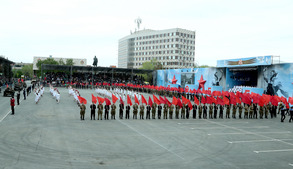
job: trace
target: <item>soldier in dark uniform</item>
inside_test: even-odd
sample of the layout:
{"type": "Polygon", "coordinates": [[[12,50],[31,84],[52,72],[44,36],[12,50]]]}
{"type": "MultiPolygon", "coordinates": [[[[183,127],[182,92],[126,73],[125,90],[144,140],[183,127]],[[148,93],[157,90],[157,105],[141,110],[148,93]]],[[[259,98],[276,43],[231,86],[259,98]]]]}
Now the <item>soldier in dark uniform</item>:
{"type": "Polygon", "coordinates": [[[254,107],[252,103],[249,107],[249,119],[252,119],[253,117],[253,113],[254,107]]]}
{"type": "Polygon", "coordinates": [[[158,119],[162,119],[161,118],[162,107],[160,103],[158,106],[158,119]]]}
{"type": "Polygon", "coordinates": [[[217,117],[218,106],[214,103],[214,107],[213,105],[214,109],[214,119],[218,118],[217,117]]]}
{"type": "Polygon", "coordinates": [[[282,104],[280,105],[281,113],[281,122],[285,122],[284,121],[286,117],[285,114],[287,110],[285,106],[282,104]]]}
{"type": "Polygon", "coordinates": [[[103,106],[101,103],[99,103],[98,108],[98,120],[102,120],[103,106]]]}
{"type": "Polygon", "coordinates": [[[181,110],[181,119],[185,119],[185,108],[186,110],[185,106],[186,107],[184,103],[181,110]]]}
{"type": "Polygon", "coordinates": [[[175,116],[176,119],[179,119],[179,114],[180,106],[178,105],[176,105],[175,116]]]}
{"type": "Polygon", "coordinates": [[[138,107],[137,103],[136,102],[133,106],[133,119],[137,119],[138,107]]]}
{"type": "Polygon", "coordinates": [[[24,88],[23,91],[24,100],[26,100],[26,92],[24,88]]]}
{"type": "Polygon", "coordinates": [[[92,119],[95,120],[95,114],[96,106],[93,101],[91,105],[90,104],[91,114],[91,121],[92,119]]]}
{"type": "Polygon", "coordinates": [[[158,104],[154,103],[152,105],[152,119],[155,119],[156,111],[157,105],[158,104]]]}
{"type": "Polygon", "coordinates": [[[150,115],[151,107],[150,105],[147,105],[146,110],[146,119],[150,119],[150,115]]]}
{"type": "Polygon", "coordinates": [[[204,104],[203,109],[203,119],[207,119],[207,110],[208,106],[207,108],[206,104],[204,104]]]}
{"type": "Polygon", "coordinates": [[[127,104],[126,109],[126,114],[125,119],[129,119],[130,110],[130,106],[131,105],[127,104]]]}
{"type": "Polygon", "coordinates": [[[84,120],[85,110],[86,110],[86,106],[82,103],[80,106],[80,116],[81,120],[84,120]]]}
{"type": "Polygon", "coordinates": [[[110,106],[108,105],[106,105],[104,106],[105,110],[104,119],[107,120],[108,120],[109,112],[110,106]]]}
{"type": "Polygon", "coordinates": [[[167,119],[167,116],[169,107],[167,103],[165,104],[164,104],[163,117],[163,119],[167,119]]]}
{"type": "Polygon", "coordinates": [[[222,119],[223,119],[223,112],[224,108],[223,105],[220,105],[219,108],[220,109],[219,114],[219,118],[222,119]]]}
{"type": "Polygon", "coordinates": [[[120,102],[119,107],[119,118],[122,119],[123,119],[123,116],[124,104],[121,104],[120,102]]]}
{"type": "Polygon", "coordinates": [[[115,121],[116,109],[116,105],[113,103],[111,106],[111,119],[114,119],[115,121]]]}
{"type": "Polygon", "coordinates": [[[289,122],[291,123],[292,120],[293,122],[293,106],[291,106],[290,111],[289,109],[290,117],[289,122]]]}
{"type": "Polygon", "coordinates": [[[169,119],[172,119],[173,117],[174,105],[171,104],[169,107],[169,119]]]}
{"type": "Polygon", "coordinates": [[[277,106],[273,105],[272,107],[271,114],[271,118],[276,117],[277,113],[277,106]]]}
{"type": "Polygon", "coordinates": [[[213,119],[213,107],[211,103],[209,106],[209,119],[213,119]]]}
{"type": "Polygon", "coordinates": [[[192,115],[193,119],[196,119],[197,105],[195,103],[193,106],[193,117],[192,115]]]}
{"type": "Polygon", "coordinates": [[[188,105],[186,105],[186,119],[189,119],[190,109],[188,105]]]}
{"type": "Polygon", "coordinates": [[[229,118],[230,120],[230,105],[226,105],[226,119],[229,118]]]}
{"type": "Polygon", "coordinates": [[[145,107],[142,103],[142,105],[140,105],[140,119],[144,119],[144,111],[145,107]]]}
{"type": "Polygon", "coordinates": [[[268,117],[268,115],[271,111],[271,104],[269,102],[266,106],[265,118],[267,119],[268,117]]]}

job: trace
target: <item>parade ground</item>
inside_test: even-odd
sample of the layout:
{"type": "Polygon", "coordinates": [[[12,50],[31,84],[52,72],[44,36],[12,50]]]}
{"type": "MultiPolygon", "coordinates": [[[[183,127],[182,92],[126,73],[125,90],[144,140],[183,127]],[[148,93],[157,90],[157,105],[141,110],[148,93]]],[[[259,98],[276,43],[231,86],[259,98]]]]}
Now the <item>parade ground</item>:
{"type": "MultiPolygon", "coordinates": [[[[30,94],[25,101],[21,94],[21,103],[15,107],[15,115],[11,115],[9,101],[10,97],[0,97],[0,169],[29,168],[29,169],[52,168],[86,169],[90,168],[121,169],[189,169],[193,168],[216,169],[249,169],[253,168],[262,169],[293,168],[293,123],[288,123],[288,115],[284,123],[280,123],[280,116],[273,119],[190,119],[133,120],[131,112],[129,120],[118,120],[118,100],[117,107],[116,120],[90,120],[90,112],[91,94],[97,95],[94,90],[86,89],[79,89],[81,96],[88,100],[84,122],[80,120],[79,108],[66,88],[58,88],[62,99],[58,105],[49,92],[49,88],[45,87],[45,93],[37,105],[34,101],[34,93],[30,94]]],[[[144,98],[149,99],[146,93],[144,98]]]]}

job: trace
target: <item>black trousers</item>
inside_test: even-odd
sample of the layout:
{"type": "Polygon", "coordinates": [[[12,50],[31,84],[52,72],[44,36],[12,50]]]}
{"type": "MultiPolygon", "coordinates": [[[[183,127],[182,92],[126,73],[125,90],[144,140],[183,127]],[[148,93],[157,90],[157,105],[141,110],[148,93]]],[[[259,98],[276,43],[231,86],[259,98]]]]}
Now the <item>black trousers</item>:
{"type": "Polygon", "coordinates": [[[147,111],[146,114],[146,119],[150,119],[150,111],[147,111]]]}
{"type": "Polygon", "coordinates": [[[286,118],[285,113],[282,112],[281,115],[281,122],[284,122],[285,118],[286,118]]]}
{"type": "Polygon", "coordinates": [[[12,115],[14,115],[14,106],[11,106],[12,115]]]}
{"type": "Polygon", "coordinates": [[[124,118],[129,119],[129,111],[126,111],[126,117],[124,118]]]}
{"type": "Polygon", "coordinates": [[[91,111],[91,120],[94,119],[95,121],[95,112],[93,111],[91,111]]]}

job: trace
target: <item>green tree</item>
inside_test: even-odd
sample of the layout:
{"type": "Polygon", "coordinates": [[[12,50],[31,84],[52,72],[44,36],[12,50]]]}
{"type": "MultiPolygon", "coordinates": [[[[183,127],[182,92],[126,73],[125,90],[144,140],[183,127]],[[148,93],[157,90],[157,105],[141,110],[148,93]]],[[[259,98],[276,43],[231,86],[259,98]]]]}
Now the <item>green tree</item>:
{"type": "Polygon", "coordinates": [[[41,69],[41,65],[44,64],[49,64],[58,65],[59,63],[55,60],[52,58],[48,58],[44,60],[39,60],[36,65],[37,66],[40,71],[41,69]]]}
{"type": "Polygon", "coordinates": [[[73,59],[67,59],[66,61],[66,65],[73,66],[74,64],[73,59]]]}
{"type": "Polygon", "coordinates": [[[23,74],[21,70],[17,69],[19,70],[16,69],[13,69],[12,71],[14,79],[15,78],[21,78],[22,73],[23,74]]]}
{"type": "Polygon", "coordinates": [[[28,64],[30,65],[26,65],[22,67],[22,71],[23,75],[24,75],[31,78],[33,77],[33,64],[28,64]]]}
{"type": "Polygon", "coordinates": [[[59,65],[65,65],[64,61],[62,60],[64,59],[60,59],[59,61],[59,65]]]}

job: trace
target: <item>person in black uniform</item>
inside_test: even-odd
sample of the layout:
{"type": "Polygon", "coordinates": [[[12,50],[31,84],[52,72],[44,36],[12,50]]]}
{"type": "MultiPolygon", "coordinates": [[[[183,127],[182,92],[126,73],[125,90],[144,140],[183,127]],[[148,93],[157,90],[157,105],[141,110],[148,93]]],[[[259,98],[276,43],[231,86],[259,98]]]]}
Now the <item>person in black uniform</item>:
{"type": "Polygon", "coordinates": [[[158,106],[158,119],[162,119],[161,118],[162,107],[160,103],[158,106]]]}
{"type": "Polygon", "coordinates": [[[223,109],[224,109],[222,105],[220,105],[219,108],[220,109],[219,116],[220,119],[223,119],[223,109]]]}
{"type": "Polygon", "coordinates": [[[19,105],[20,95],[20,91],[18,91],[17,96],[17,105],[19,105]]]}
{"type": "Polygon", "coordinates": [[[193,119],[196,119],[197,109],[197,105],[195,103],[193,106],[193,119]]]}
{"type": "Polygon", "coordinates": [[[105,111],[104,118],[106,120],[108,120],[109,112],[110,106],[109,105],[105,105],[104,109],[105,107],[105,111]]]}
{"type": "Polygon", "coordinates": [[[150,115],[151,107],[150,105],[147,105],[146,110],[147,110],[146,113],[146,119],[150,119],[150,115]]]}
{"type": "Polygon", "coordinates": [[[257,119],[257,105],[255,104],[253,104],[253,109],[254,115],[253,113],[253,118],[257,119]]]}
{"type": "Polygon", "coordinates": [[[293,122],[293,106],[291,106],[290,111],[289,109],[290,117],[289,122],[291,123],[292,120],[293,122]]]}
{"type": "Polygon", "coordinates": [[[129,119],[130,107],[129,103],[128,105],[127,103],[126,110],[126,114],[125,119],[129,119]]]}
{"type": "Polygon", "coordinates": [[[122,119],[123,119],[123,116],[124,104],[121,104],[120,102],[119,107],[119,118],[122,119]]]}
{"type": "Polygon", "coordinates": [[[91,105],[90,104],[91,114],[91,121],[92,119],[95,120],[95,114],[96,106],[93,101],[91,105]]]}
{"type": "Polygon", "coordinates": [[[282,104],[281,107],[281,122],[285,122],[284,121],[286,117],[285,115],[287,111],[286,107],[282,104]]]}
{"type": "Polygon", "coordinates": [[[271,118],[276,117],[277,111],[277,106],[273,105],[272,108],[271,114],[271,118]]]}
{"type": "Polygon", "coordinates": [[[189,119],[189,114],[190,110],[188,104],[186,107],[186,119],[189,119]]]}
{"type": "Polygon", "coordinates": [[[218,106],[214,103],[213,102],[214,106],[213,105],[214,109],[214,119],[218,118],[217,117],[218,106]]]}

